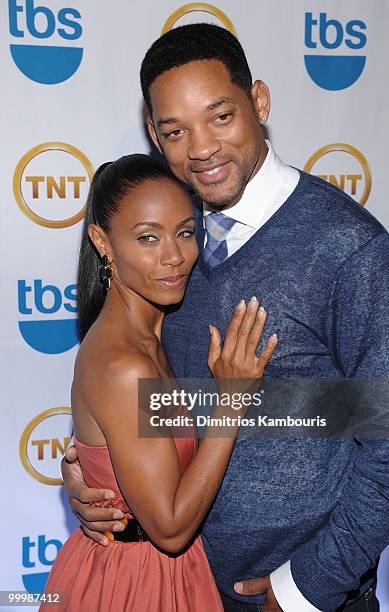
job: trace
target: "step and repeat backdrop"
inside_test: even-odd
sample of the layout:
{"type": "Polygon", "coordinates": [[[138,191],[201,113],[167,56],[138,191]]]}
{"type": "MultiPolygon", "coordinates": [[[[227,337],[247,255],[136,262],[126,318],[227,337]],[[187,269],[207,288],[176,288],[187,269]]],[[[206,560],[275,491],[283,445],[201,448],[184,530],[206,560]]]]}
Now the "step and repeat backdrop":
{"type": "MultiPolygon", "coordinates": [[[[2,0],[0,6],[2,109],[1,115],[1,252],[2,396],[2,559],[0,590],[42,592],[55,556],[77,522],[67,510],[61,484],[59,464],[71,436],[70,389],[77,342],[75,267],[85,200],[94,170],[103,162],[131,152],[150,152],[150,145],[143,126],[143,110],[138,71],[147,48],[163,32],[180,24],[203,21],[217,23],[235,32],[245,49],[254,76],[268,83],[272,97],[272,110],[266,130],[278,154],[287,162],[322,177],[347,192],[389,227],[389,209],[387,201],[389,122],[387,116],[388,83],[385,59],[389,54],[389,0],[343,2],[339,0],[218,0],[213,3],[180,3],[175,0],[119,0],[109,3],[99,0],[2,0]]],[[[379,590],[383,612],[389,612],[389,548],[380,562],[379,590]]]]}

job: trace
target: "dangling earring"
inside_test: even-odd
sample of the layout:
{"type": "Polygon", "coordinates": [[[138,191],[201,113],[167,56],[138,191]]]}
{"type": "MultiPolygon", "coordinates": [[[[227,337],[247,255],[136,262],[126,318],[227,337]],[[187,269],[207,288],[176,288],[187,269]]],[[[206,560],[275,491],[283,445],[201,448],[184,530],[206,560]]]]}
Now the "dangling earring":
{"type": "Polygon", "coordinates": [[[107,255],[103,255],[101,259],[101,263],[99,271],[100,282],[102,283],[104,292],[107,293],[110,288],[111,282],[113,275],[113,270],[111,266],[112,261],[110,262],[107,255]]]}

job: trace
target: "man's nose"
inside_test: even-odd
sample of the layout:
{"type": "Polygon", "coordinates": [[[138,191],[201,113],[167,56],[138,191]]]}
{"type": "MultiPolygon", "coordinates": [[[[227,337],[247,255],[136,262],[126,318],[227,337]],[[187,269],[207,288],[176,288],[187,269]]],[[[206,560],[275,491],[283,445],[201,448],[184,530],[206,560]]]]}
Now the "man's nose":
{"type": "Polygon", "coordinates": [[[177,267],[184,263],[185,259],[181,250],[180,246],[175,238],[170,238],[166,240],[165,239],[161,256],[161,264],[165,266],[169,265],[172,266],[177,267]]]}
{"type": "Polygon", "coordinates": [[[210,129],[202,129],[194,130],[191,135],[188,151],[188,155],[189,159],[198,160],[207,160],[220,151],[221,145],[220,141],[216,137],[212,130],[210,129]]]}

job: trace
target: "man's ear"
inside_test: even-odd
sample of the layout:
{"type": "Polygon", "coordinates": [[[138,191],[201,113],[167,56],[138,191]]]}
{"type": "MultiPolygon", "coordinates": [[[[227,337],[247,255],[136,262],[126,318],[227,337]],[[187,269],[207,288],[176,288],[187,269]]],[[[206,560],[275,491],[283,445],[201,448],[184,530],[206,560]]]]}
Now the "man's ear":
{"type": "Polygon", "coordinates": [[[88,233],[89,237],[93,243],[100,256],[107,255],[111,259],[109,252],[108,254],[109,246],[107,243],[107,239],[104,232],[101,227],[95,224],[90,224],[88,227],[88,233]]]}
{"type": "Polygon", "coordinates": [[[151,115],[148,115],[146,121],[149,135],[152,140],[154,145],[163,156],[163,152],[158,139],[156,129],[152,118],[151,115]]]}
{"type": "Polygon", "coordinates": [[[261,125],[265,124],[268,118],[270,110],[270,93],[268,88],[264,82],[260,80],[256,80],[252,86],[251,93],[252,100],[256,114],[257,114],[259,121],[261,125]]]}

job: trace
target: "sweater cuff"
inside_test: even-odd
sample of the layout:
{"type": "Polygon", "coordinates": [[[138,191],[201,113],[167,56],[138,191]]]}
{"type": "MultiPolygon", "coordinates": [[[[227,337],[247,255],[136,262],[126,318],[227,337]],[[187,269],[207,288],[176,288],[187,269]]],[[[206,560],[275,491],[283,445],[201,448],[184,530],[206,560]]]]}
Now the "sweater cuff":
{"type": "Polygon", "coordinates": [[[291,564],[289,560],[270,574],[270,580],[273,592],[283,612],[321,612],[305,598],[297,587],[293,579],[291,571],[291,564]]]}

